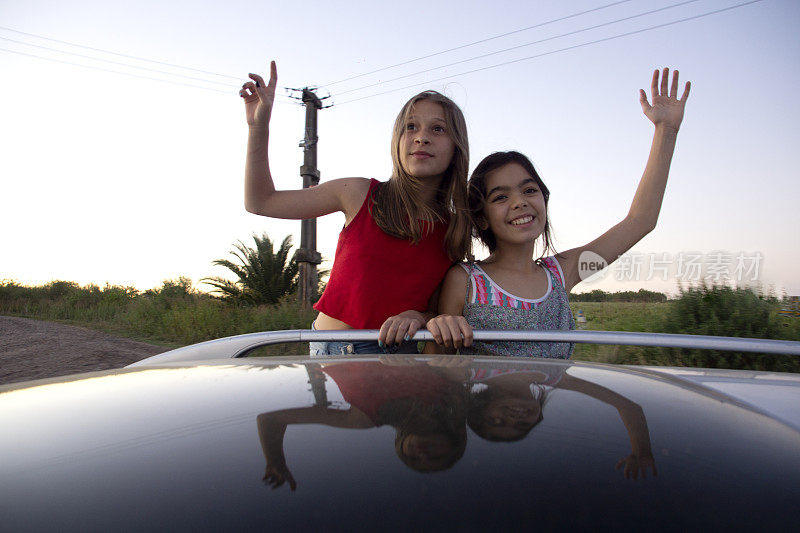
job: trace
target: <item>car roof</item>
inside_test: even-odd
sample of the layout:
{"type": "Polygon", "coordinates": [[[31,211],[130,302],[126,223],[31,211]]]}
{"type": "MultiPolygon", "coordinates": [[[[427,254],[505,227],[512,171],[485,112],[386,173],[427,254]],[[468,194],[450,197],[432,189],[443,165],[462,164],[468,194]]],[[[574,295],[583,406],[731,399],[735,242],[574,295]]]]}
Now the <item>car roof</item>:
{"type": "MultiPolygon", "coordinates": [[[[276,527],[346,529],[357,527],[390,529],[564,527],[619,529],[638,527],[779,527],[794,517],[800,479],[800,431],[772,412],[727,392],[661,369],[522,358],[477,357],[454,372],[444,359],[359,357],[321,362],[307,358],[252,358],[163,363],[0,387],[0,423],[5,427],[0,452],[6,459],[0,467],[0,513],[9,529],[42,529],[65,523],[71,529],[141,528],[159,526],[181,529],[257,528],[276,527]],[[501,440],[478,426],[493,402],[507,400],[506,384],[530,381],[527,393],[539,403],[541,418],[519,438],[501,440]],[[432,426],[462,444],[453,463],[437,469],[418,468],[397,450],[398,441],[432,426]],[[287,484],[273,490],[263,480],[267,463],[263,444],[280,431],[270,424],[285,424],[281,445],[297,486],[293,492],[287,484]],[[644,479],[626,479],[619,462],[629,457],[645,431],[656,468],[644,479]],[[322,415],[321,422],[302,422],[302,416],[322,415]]],[[[757,382],[765,389],[798,386],[764,380],[757,382]]]]}

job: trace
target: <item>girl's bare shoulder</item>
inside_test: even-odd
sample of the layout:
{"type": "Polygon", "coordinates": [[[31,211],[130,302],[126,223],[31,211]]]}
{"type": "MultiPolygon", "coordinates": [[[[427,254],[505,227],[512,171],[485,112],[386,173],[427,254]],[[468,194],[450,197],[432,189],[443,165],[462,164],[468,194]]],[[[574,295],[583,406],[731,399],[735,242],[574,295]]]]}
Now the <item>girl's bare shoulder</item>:
{"type": "Polygon", "coordinates": [[[457,263],[450,268],[446,274],[443,283],[443,293],[446,292],[451,295],[455,295],[462,299],[466,291],[469,276],[463,265],[466,265],[463,263],[457,263]]]}
{"type": "Polygon", "coordinates": [[[339,198],[342,210],[346,218],[346,223],[349,223],[358,212],[363,204],[370,188],[371,180],[367,178],[359,177],[348,177],[332,180],[319,185],[318,187],[323,187],[339,198]]]}
{"type": "Polygon", "coordinates": [[[444,314],[459,315],[463,314],[463,305],[467,295],[468,283],[468,275],[464,268],[459,264],[454,264],[448,271],[443,281],[439,299],[439,313],[444,314]]]}
{"type": "Polygon", "coordinates": [[[469,266],[467,263],[457,263],[450,267],[445,277],[445,282],[466,282],[468,275],[467,270],[464,268],[469,266]]]}
{"type": "Polygon", "coordinates": [[[319,185],[319,187],[325,187],[336,191],[342,199],[356,199],[359,197],[363,200],[369,190],[371,181],[369,178],[359,177],[346,177],[332,180],[319,185]]]}
{"type": "Polygon", "coordinates": [[[557,260],[563,274],[565,289],[569,292],[576,284],[580,282],[579,270],[578,265],[581,254],[587,250],[586,246],[568,250],[557,254],[553,257],[557,260]]]}

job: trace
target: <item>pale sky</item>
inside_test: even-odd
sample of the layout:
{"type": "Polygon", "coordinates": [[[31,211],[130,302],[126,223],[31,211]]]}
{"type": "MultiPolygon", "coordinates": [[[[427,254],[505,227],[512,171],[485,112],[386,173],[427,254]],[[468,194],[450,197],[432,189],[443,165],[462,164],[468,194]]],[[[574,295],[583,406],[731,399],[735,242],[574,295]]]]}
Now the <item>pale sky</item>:
{"type": "MultiPolygon", "coordinates": [[[[290,233],[298,245],[300,223],[248,215],[243,208],[243,171],[247,130],[238,89],[249,71],[265,73],[269,59],[278,61],[279,87],[320,86],[334,106],[319,112],[319,165],[323,180],[355,175],[387,180],[391,167],[389,145],[392,123],[403,102],[422,89],[437,89],[462,106],[469,129],[472,168],[491,151],[516,149],[531,157],[551,191],[550,216],[560,251],[589,242],[625,216],[647,158],[653,127],[640,111],[638,89],[648,89],[653,68],[670,66],[693,84],[658,225],[621,265],[612,265],[603,280],[579,285],[575,289],[676,291],[679,265],[685,282],[725,274],[781,293],[800,294],[798,204],[800,85],[800,1],[768,0],[733,8],[747,0],[633,0],[571,18],[562,18],[609,4],[614,0],[557,1],[325,2],[160,1],[0,0],[0,278],[34,285],[56,280],[153,288],[179,276],[190,277],[202,291],[201,277],[227,274],[210,262],[226,256],[235,242],[265,231],[278,243],[290,233]],[[339,83],[334,82],[536,25],[541,26],[339,83]],[[104,53],[100,50],[196,69],[190,70],[104,53]],[[727,8],[733,9],[658,28],[651,28],[727,8]],[[520,48],[469,61],[465,60],[514,47],[520,48]],[[56,51],[103,59],[98,61],[56,51]]],[[[305,110],[281,93],[273,115],[269,153],[278,188],[298,187],[305,110]]],[[[342,214],[319,218],[318,249],[332,261],[342,214]]]]}

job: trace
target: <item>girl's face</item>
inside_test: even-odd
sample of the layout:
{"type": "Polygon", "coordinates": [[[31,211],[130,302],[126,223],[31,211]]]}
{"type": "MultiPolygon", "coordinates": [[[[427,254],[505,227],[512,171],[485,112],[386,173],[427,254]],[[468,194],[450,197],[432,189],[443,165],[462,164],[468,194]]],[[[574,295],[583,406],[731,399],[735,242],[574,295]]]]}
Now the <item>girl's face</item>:
{"type": "Polygon", "coordinates": [[[440,180],[449,167],[455,151],[455,146],[447,129],[447,124],[444,110],[441,104],[424,99],[416,102],[412,107],[405,125],[404,131],[400,139],[400,162],[404,170],[416,178],[440,180]]]}
{"type": "Polygon", "coordinates": [[[426,435],[409,434],[404,439],[401,445],[402,452],[406,457],[407,463],[417,470],[424,471],[438,470],[445,464],[452,455],[454,451],[453,443],[444,435],[435,433],[426,435]]]}
{"type": "Polygon", "coordinates": [[[482,215],[478,221],[481,229],[489,229],[495,236],[498,247],[504,244],[533,244],[545,229],[547,213],[544,196],[536,182],[523,167],[516,163],[510,163],[486,174],[486,198],[482,215]]]}
{"type": "Polygon", "coordinates": [[[502,440],[513,440],[525,435],[539,420],[541,413],[541,406],[538,401],[532,398],[503,397],[492,400],[486,407],[483,416],[486,432],[494,438],[502,440]]]}

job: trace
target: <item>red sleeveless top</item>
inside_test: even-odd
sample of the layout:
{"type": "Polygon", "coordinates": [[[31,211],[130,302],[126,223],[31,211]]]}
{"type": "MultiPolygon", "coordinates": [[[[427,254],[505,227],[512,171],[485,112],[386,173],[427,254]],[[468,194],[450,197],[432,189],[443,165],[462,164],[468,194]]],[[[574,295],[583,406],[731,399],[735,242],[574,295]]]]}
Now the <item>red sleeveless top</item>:
{"type": "Polygon", "coordinates": [[[432,230],[415,245],[409,240],[397,238],[387,234],[378,227],[371,214],[371,197],[379,182],[372,179],[367,197],[353,220],[340,232],[334,262],[326,289],[314,308],[357,329],[379,329],[387,318],[407,310],[426,311],[430,297],[438,286],[452,263],[447,254],[445,247],[446,226],[442,223],[435,223],[432,230]]]}
{"type": "Polygon", "coordinates": [[[363,412],[377,425],[382,425],[377,413],[383,404],[393,399],[412,398],[419,400],[425,405],[433,405],[443,402],[445,393],[449,387],[449,382],[429,366],[398,367],[385,365],[379,362],[360,362],[356,363],[341,363],[325,365],[322,370],[336,382],[344,400],[363,412]]]}

